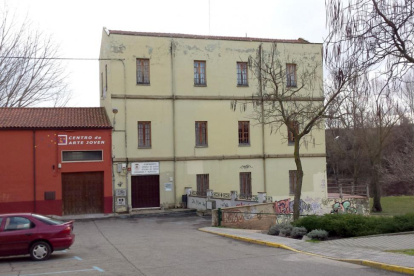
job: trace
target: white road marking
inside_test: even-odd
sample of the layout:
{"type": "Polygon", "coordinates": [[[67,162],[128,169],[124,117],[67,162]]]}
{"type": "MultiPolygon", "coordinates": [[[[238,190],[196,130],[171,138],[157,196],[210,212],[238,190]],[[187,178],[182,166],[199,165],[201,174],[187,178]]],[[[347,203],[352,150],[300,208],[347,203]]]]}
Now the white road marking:
{"type": "Polygon", "coordinates": [[[63,271],[49,272],[42,273],[30,274],[26,274],[10,275],[7,276],[29,276],[46,275],[58,274],[67,273],[84,272],[90,271],[94,271],[105,272],[104,270],[99,268],[100,267],[93,266],[93,268],[92,269],[74,270],[63,271]]]}

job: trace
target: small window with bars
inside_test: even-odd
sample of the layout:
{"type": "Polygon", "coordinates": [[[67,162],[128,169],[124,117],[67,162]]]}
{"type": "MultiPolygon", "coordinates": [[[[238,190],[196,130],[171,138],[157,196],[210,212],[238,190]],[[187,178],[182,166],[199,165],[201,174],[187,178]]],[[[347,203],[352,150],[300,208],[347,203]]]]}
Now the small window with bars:
{"type": "Polygon", "coordinates": [[[151,146],[151,122],[145,121],[142,121],[138,122],[138,147],[141,148],[150,148],[151,146]]]}
{"type": "Polygon", "coordinates": [[[149,59],[137,59],[137,65],[136,63],[137,69],[137,84],[150,84],[150,68],[149,59]]]}
{"type": "Polygon", "coordinates": [[[204,61],[194,61],[194,84],[196,85],[205,86],[206,84],[206,62],[204,61]]]}
{"type": "Polygon", "coordinates": [[[196,145],[197,146],[203,147],[207,147],[208,145],[208,137],[207,122],[205,121],[196,121],[195,124],[196,145]]]}
{"type": "Polygon", "coordinates": [[[240,86],[248,86],[248,77],[247,62],[237,62],[237,85],[240,86]]]}
{"type": "Polygon", "coordinates": [[[207,196],[207,189],[209,189],[209,174],[197,174],[197,191],[198,195],[205,196],[207,196]]]}
{"type": "Polygon", "coordinates": [[[240,172],[239,177],[240,175],[240,196],[246,198],[251,196],[252,195],[251,172],[240,172]]]}
{"type": "Polygon", "coordinates": [[[289,124],[290,128],[288,126],[288,143],[289,145],[293,145],[295,141],[294,133],[295,134],[297,135],[299,131],[299,123],[296,121],[290,121],[289,124]],[[293,129],[295,131],[293,132],[289,129],[293,129]]]}
{"type": "Polygon", "coordinates": [[[297,171],[295,170],[289,170],[289,194],[294,196],[296,187],[297,181],[297,171]]]}
{"type": "Polygon", "coordinates": [[[250,145],[250,141],[249,126],[249,121],[239,121],[238,124],[238,131],[239,145],[250,145]]]}
{"type": "Polygon", "coordinates": [[[286,71],[287,83],[287,87],[295,87],[297,86],[296,73],[296,64],[286,64],[286,71]]]}

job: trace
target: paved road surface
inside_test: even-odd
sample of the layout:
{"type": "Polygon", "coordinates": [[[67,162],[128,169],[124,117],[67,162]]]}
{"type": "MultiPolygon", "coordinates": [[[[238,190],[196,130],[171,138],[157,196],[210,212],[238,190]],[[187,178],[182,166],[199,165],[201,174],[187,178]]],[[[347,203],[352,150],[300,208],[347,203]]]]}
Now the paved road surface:
{"type": "Polygon", "coordinates": [[[285,276],[296,275],[312,276],[335,275],[347,276],[364,275],[402,275],[371,268],[304,255],[280,249],[246,243],[198,231],[198,228],[210,225],[210,219],[192,215],[168,217],[125,219],[113,219],[75,222],[76,243],[68,252],[57,252],[52,255],[51,259],[45,262],[33,262],[27,257],[0,259],[0,276],[69,275],[96,276],[103,275],[194,275],[198,276],[211,275],[241,276],[246,275],[281,275],[285,276]]]}

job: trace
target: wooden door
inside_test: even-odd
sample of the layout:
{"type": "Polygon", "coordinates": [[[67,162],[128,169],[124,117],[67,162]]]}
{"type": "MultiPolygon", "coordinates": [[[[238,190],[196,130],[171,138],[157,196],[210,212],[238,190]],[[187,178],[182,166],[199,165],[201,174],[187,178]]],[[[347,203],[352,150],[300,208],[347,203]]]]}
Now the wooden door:
{"type": "Polygon", "coordinates": [[[131,190],[132,204],[132,208],[140,208],[159,207],[160,205],[159,175],[153,175],[149,176],[131,176],[131,190]]]}
{"type": "Polygon", "coordinates": [[[63,202],[62,210],[64,215],[82,214],[103,213],[103,202],[104,192],[103,194],[104,181],[103,172],[84,172],[80,173],[66,173],[62,174],[62,204],[63,202]]]}

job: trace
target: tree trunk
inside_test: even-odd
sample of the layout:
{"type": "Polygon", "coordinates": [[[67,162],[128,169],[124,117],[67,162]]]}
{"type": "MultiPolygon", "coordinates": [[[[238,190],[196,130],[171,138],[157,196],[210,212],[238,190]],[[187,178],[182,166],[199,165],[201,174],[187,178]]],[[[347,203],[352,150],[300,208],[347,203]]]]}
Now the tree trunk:
{"type": "Polygon", "coordinates": [[[380,200],[381,200],[381,189],[380,184],[379,173],[376,166],[374,166],[372,170],[371,186],[371,190],[373,195],[373,201],[372,212],[382,212],[382,208],[380,200]]]}
{"type": "Polygon", "coordinates": [[[295,221],[299,218],[300,214],[300,208],[301,194],[303,177],[304,175],[301,161],[299,153],[299,139],[295,139],[297,138],[295,137],[294,153],[294,157],[297,171],[296,174],[297,181],[295,189],[294,201],[293,208],[293,220],[295,221]]]}

